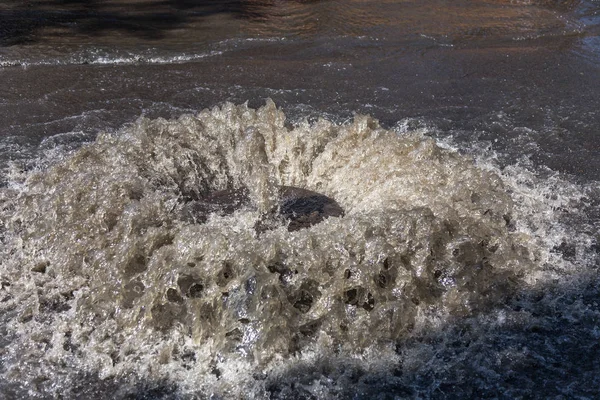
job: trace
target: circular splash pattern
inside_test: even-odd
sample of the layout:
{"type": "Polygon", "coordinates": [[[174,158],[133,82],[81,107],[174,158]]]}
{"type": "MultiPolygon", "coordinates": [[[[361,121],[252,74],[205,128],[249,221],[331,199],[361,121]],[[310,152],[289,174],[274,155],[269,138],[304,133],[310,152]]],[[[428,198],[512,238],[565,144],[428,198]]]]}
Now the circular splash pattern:
{"type": "Polygon", "coordinates": [[[442,148],[418,132],[401,134],[383,129],[370,117],[356,116],[353,122],[339,126],[325,120],[286,127],[284,114],[270,101],[259,110],[228,104],[170,121],[141,119],[115,134],[106,134],[44,171],[30,173],[20,186],[3,192],[3,217],[7,222],[4,234],[9,250],[2,255],[2,285],[11,289],[2,306],[9,318],[8,330],[24,339],[14,341],[7,357],[35,360],[35,364],[15,363],[6,373],[31,382],[40,372],[52,383],[63,369],[77,369],[104,377],[144,376],[172,381],[192,371],[208,392],[233,393],[244,385],[216,366],[236,361],[259,371],[283,359],[325,350],[337,354],[357,354],[397,343],[436,321],[473,315],[507,300],[538,256],[521,233],[515,231],[512,200],[498,175],[477,167],[471,159],[442,148]],[[274,208],[286,214],[286,186],[333,198],[344,212],[300,229],[290,229],[290,218],[270,219],[268,229],[255,229],[274,208]],[[189,220],[189,200],[209,198],[230,210],[204,208],[201,220],[189,220]],[[245,199],[214,200],[216,193],[233,193],[243,191],[245,199]]]}

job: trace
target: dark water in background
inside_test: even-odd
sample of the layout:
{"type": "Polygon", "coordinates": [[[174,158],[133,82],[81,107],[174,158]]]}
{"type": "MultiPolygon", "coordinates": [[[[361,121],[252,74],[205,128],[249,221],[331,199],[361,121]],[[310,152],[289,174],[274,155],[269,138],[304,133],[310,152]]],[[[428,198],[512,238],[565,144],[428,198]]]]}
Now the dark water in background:
{"type": "MultiPolygon", "coordinates": [[[[0,166],[5,169],[11,160],[24,171],[44,163],[44,156],[60,163],[65,153],[93,140],[99,132],[113,132],[141,116],[174,118],[228,101],[259,108],[270,97],[292,123],[324,117],[340,124],[359,112],[377,118],[383,127],[402,132],[424,129],[427,136],[478,159],[481,168],[500,172],[524,221],[517,230],[532,232],[532,247],[560,259],[545,259],[535,273],[514,273],[529,282],[544,274],[542,287],[524,285],[504,303],[497,300],[481,313],[460,311],[451,298],[434,304],[438,311],[417,304],[415,312],[430,323],[450,309],[448,326],[436,333],[397,334],[394,350],[373,356],[390,361],[379,368],[368,355],[337,354],[338,362],[348,366],[342,373],[334,362],[309,357],[255,374],[222,366],[228,363],[217,357],[205,375],[188,363],[211,357],[182,351],[176,369],[154,374],[155,362],[140,349],[137,360],[124,359],[122,368],[108,373],[97,363],[55,361],[66,355],[51,356],[53,339],[42,342],[45,366],[19,369],[19,343],[3,353],[1,385],[6,396],[53,397],[58,392],[69,398],[101,397],[102,391],[120,388],[117,397],[136,396],[154,398],[216,394],[217,398],[236,398],[235,380],[248,398],[373,398],[378,396],[441,398],[594,398],[600,393],[598,332],[600,296],[597,275],[600,157],[600,2],[596,1],[261,1],[125,0],[105,1],[4,1],[0,6],[0,166]]],[[[14,332],[37,342],[14,299],[19,299],[14,257],[14,214],[38,227],[30,204],[14,205],[10,194],[3,194],[5,223],[0,232],[5,243],[3,282],[3,343],[17,343],[14,332]]],[[[503,208],[506,201],[474,177],[488,203],[503,208]]],[[[404,167],[410,172],[420,157],[413,162],[378,160],[382,172],[404,167]]],[[[357,194],[342,185],[324,184],[328,191],[351,200],[357,194]]],[[[41,252],[63,251],[60,244],[49,242],[34,248],[41,252]]],[[[2,176],[3,187],[21,187],[14,175],[2,176]]],[[[357,151],[375,157],[365,139],[356,143],[357,151]]],[[[481,294],[494,278],[465,289],[481,294]]],[[[102,182],[110,167],[99,162],[97,181],[102,182]]],[[[387,179],[374,168],[368,170],[383,187],[387,179]]],[[[84,193],[83,179],[75,174],[70,182],[84,193]]],[[[470,222],[457,229],[478,231],[478,225],[470,222]]],[[[436,213],[438,200],[423,201],[436,213]]],[[[72,332],[66,336],[95,347],[72,332]]],[[[503,243],[519,242],[507,233],[503,243]]],[[[52,173],[42,187],[52,188],[52,173]]],[[[38,316],[49,312],[42,307],[37,306],[38,316]]],[[[69,172],[88,165],[75,163],[69,172]]],[[[319,140],[305,133],[308,142],[319,140]]],[[[385,200],[389,192],[376,192],[385,200]]],[[[507,259],[521,260],[513,252],[507,259]]]]}
{"type": "Polygon", "coordinates": [[[589,179],[598,178],[598,73],[599,55],[597,2],[553,1],[375,2],[211,1],[94,1],[4,2],[2,7],[0,35],[3,91],[1,111],[4,147],[3,160],[37,146],[46,137],[75,132],[87,133],[116,128],[140,115],[172,117],[225,101],[259,103],[269,96],[292,117],[328,113],[344,119],[353,112],[369,113],[389,125],[406,118],[420,118],[466,141],[493,140],[496,148],[514,156],[531,155],[535,163],[589,179]],[[525,143],[514,143],[526,134],[525,143]]]}

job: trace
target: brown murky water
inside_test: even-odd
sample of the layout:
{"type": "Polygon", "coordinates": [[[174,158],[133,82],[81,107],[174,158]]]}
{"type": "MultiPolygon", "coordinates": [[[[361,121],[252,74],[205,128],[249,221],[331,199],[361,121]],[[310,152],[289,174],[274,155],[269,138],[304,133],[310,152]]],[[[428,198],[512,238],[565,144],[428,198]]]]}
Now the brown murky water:
{"type": "Polygon", "coordinates": [[[598,300],[600,164],[600,4],[596,1],[393,1],[5,0],[0,6],[0,211],[0,345],[0,392],[4,398],[355,398],[595,398],[598,394],[598,300]],[[328,219],[322,201],[335,208],[328,219]]]}

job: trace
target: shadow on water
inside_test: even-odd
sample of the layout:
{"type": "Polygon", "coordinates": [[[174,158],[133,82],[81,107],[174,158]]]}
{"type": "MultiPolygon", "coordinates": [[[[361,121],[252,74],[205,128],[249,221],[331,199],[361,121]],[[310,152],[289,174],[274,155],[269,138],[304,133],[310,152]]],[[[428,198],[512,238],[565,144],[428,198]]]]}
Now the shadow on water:
{"type": "Polygon", "coordinates": [[[499,399],[596,398],[600,393],[600,381],[596,373],[600,367],[600,347],[598,327],[600,316],[600,294],[598,278],[594,278],[575,286],[557,285],[519,294],[503,305],[485,313],[454,321],[438,330],[414,337],[397,344],[396,349],[401,361],[393,365],[388,364],[364,368],[352,360],[347,364],[325,360],[310,364],[294,366],[281,375],[266,378],[270,399],[317,399],[313,388],[321,386],[330,395],[343,399],[387,399],[410,398],[440,399],[493,398],[499,399]]]}
{"type": "Polygon", "coordinates": [[[189,23],[198,21],[216,14],[228,14],[236,18],[259,18],[252,1],[236,0],[144,0],[133,1],[119,0],[114,1],[84,0],[6,0],[0,7],[0,46],[7,46],[37,42],[47,35],[100,35],[111,31],[147,40],[157,40],[163,38],[168,31],[183,27],[189,23]]]}
{"type": "MultiPolygon", "coordinates": [[[[277,10],[289,12],[300,12],[292,4],[301,5],[303,9],[323,0],[289,0],[281,2],[269,0],[102,0],[6,0],[0,3],[0,46],[7,46],[37,42],[48,36],[73,35],[99,35],[111,32],[129,35],[136,38],[151,40],[163,39],[169,31],[185,27],[189,24],[202,23],[202,19],[218,14],[228,15],[234,18],[263,22],[272,19],[284,25],[288,22],[282,19],[277,10]]],[[[524,3],[524,6],[546,8],[560,12],[572,11],[580,4],[581,0],[535,0],[524,3]]],[[[340,2],[333,15],[325,17],[328,24],[332,18],[343,17],[341,29],[346,22],[351,23],[356,16],[355,13],[361,14],[364,10],[345,6],[340,2]]],[[[445,2],[432,4],[436,15],[451,14],[462,8],[446,8],[445,2]]],[[[506,5],[514,6],[514,1],[506,0],[489,0],[483,3],[502,6],[494,9],[498,12],[506,5]]],[[[305,29],[310,30],[317,17],[312,22],[304,21],[305,29]]],[[[410,2],[400,1],[400,7],[411,7],[410,2]]],[[[361,6],[371,7],[370,0],[365,0],[361,6]]],[[[405,24],[410,21],[398,21],[393,22],[405,24]]],[[[383,22],[373,20],[375,26],[383,22]]],[[[476,30],[485,28],[474,26],[476,30]]],[[[465,16],[466,20],[472,17],[465,16]]]]}
{"type": "MultiPolygon", "coordinates": [[[[600,379],[596,373],[600,368],[600,345],[598,327],[600,320],[600,289],[598,276],[584,279],[579,277],[577,284],[558,283],[532,290],[516,293],[505,303],[478,314],[456,319],[435,330],[416,335],[395,344],[400,361],[394,363],[384,362],[367,365],[359,358],[332,353],[312,361],[295,363],[283,371],[267,374],[257,371],[254,376],[257,388],[263,387],[265,399],[288,400],[333,398],[346,400],[418,398],[439,399],[493,398],[497,399],[596,398],[600,392],[600,379]]],[[[141,380],[135,377],[101,379],[95,374],[79,373],[61,393],[65,399],[123,399],[168,400],[223,399],[228,398],[201,390],[182,393],[175,383],[141,380]]],[[[2,384],[5,398],[27,398],[28,387],[2,384]]],[[[41,382],[42,387],[51,382],[41,382]]]]}

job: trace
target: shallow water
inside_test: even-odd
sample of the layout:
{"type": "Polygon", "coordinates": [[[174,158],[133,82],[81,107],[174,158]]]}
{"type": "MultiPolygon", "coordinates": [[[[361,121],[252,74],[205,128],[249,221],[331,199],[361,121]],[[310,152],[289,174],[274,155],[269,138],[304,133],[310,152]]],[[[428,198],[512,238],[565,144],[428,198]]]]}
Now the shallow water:
{"type": "Polygon", "coordinates": [[[598,303],[600,156],[598,147],[600,62],[599,5],[596,1],[375,2],[371,1],[51,1],[5,1],[0,7],[0,164],[4,170],[0,192],[0,279],[0,391],[4,398],[105,398],[109,391],[116,398],[595,398],[599,391],[598,303]],[[296,231],[285,218],[266,218],[280,203],[282,185],[312,190],[335,200],[345,213],[296,231]],[[236,202],[233,212],[218,212],[195,221],[184,216],[192,201],[215,198],[214,193],[231,193],[246,187],[248,200],[236,202]]]}

